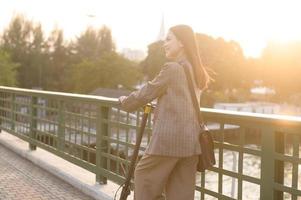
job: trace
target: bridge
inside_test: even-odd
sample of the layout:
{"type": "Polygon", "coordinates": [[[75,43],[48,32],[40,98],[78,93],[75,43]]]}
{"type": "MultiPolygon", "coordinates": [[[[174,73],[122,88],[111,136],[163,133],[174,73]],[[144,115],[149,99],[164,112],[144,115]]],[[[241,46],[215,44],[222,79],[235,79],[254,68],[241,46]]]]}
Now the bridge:
{"type": "MultiPolygon", "coordinates": [[[[14,142],[23,142],[19,145],[11,145],[16,152],[20,152],[27,157],[45,165],[51,162],[53,156],[60,160],[53,163],[62,162],[73,165],[69,167],[55,166],[61,169],[59,174],[53,167],[52,172],[61,178],[66,177],[73,186],[87,195],[81,199],[113,199],[115,190],[124,182],[126,173],[133,150],[142,117],[142,109],[129,113],[119,109],[117,99],[97,96],[32,90],[8,87],[0,87],[0,110],[1,128],[0,141],[8,146],[14,142]],[[90,184],[78,182],[84,181],[85,177],[90,177],[90,184]],[[81,177],[79,170],[89,175],[81,177]],[[40,152],[40,157],[34,152],[40,152]]],[[[204,117],[214,136],[215,150],[217,165],[203,173],[198,173],[195,190],[196,199],[215,199],[228,200],[249,199],[272,200],[289,199],[296,200],[301,198],[301,171],[300,146],[301,118],[297,117],[249,113],[201,108],[204,117]]],[[[150,115],[140,150],[141,156],[151,138],[152,115],[150,115]]],[[[10,167],[12,173],[19,169],[10,167]]],[[[2,189],[0,188],[0,198],[2,189]]]]}

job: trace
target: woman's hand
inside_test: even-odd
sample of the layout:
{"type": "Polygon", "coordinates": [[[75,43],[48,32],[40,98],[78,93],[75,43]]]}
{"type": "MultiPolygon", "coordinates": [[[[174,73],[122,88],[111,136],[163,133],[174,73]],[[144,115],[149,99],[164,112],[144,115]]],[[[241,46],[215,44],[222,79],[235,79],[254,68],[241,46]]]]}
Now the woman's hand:
{"type": "Polygon", "coordinates": [[[126,96],[121,96],[118,98],[119,104],[120,105],[121,105],[123,101],[128,97],[126,96]]]}

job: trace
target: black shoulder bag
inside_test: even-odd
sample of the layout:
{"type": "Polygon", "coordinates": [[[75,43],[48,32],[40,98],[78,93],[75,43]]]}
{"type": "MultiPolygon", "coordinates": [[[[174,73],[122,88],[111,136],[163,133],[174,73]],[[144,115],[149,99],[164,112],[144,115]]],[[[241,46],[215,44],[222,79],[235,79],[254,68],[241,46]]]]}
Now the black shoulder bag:
{"type": "Polygon", "coordinates": [[[200,109],[199,103],[198,103],[191,76],[188,68],[181,64],[185,72],[190,92],[193,105],[197,115],[201,130],[199,134],[199,140],[201,148],[202,153],[199,155],[199,159],[198,163],[197,168],[198,171],[202,172],[216,164],[216,162],[214,152],[214,147],[213,138],[209,130],[204,123],[204,120],[201,114],[200,109]]]}

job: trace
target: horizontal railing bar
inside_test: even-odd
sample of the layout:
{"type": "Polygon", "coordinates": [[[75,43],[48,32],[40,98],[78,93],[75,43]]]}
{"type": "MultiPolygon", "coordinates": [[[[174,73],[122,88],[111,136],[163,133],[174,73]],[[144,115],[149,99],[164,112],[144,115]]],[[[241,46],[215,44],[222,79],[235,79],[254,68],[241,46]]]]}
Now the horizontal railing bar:
{"type": "Polygon", "coordinates": [[[0,97],[0,101],[5,102],[11,102],[11,98],[10,97],[6,98],[0,97]]]}
{"type": "Polygon", "coordinates": [[[19,116],[26,117],[26,118],[30,118],[32,116],[30,114],[24,113],[17,111],[13,111],[15,112],[11,112],[9,113],[16,114],[19,116]]]}
{"type": "Polygon", "coordinates": [[[31,118],[37,120],[38,123],[42,123],[41,124],[46,122],[54,126],[58,126],[59,124],[59,122],[57,121],[52,120],[39,117],[34,117],[36,116],[33,117],[31,118]]]}
{"type": "Polygon", "coordinates": [[[20,102],[16,100],[15,99],[14,104],[15,106],[19,106],[30,107],[31,106],[31,102],[26,103],[24,102],[20,102]]]}
{"type": "Polygon", "coordinates": [[[56,139],[57,139],[57,135],[54,133],[53,133],[46,131],[42,131],[35,129],[31,129],[34,130],[39,134],[42,135],[50,136],[56,139]]]}
{"type": "Polygon", "coordinates": [[[111,159],[119,162],[122,163],[129,165],[130,163],[130,161],[115,155],[103,152],[100,154],[104,156],[107,158],[111,158],[111,159]]]}
{"type": "Polygon", "coordinates": [[[79,128],[75,128],[71,126],[65,125],[63,126],[62,127],[69,130],[78,132],[84,134],[88,136],[88,135],[93,136],[97,135],[96,134],[92,132],[87,132],[81,129],[81,127],[79,128]]]}
{"type": "MultiPolygon", "coordinates": [[[[133,125],[122,122],[118,122],[109,120],[103,120],[105,119],[101,120],[106,123],[109,123],[111,125],[116,125],[112,127],[117,127],[117,126],[121,128],[129,128],[136,129],[141,127],[139,126],[133,125]]],[[[149,130],[149,128],[147,127],[145,127],[145,131],[149,130]]]]}
{"type": "MultiPolygon", "coordinates": [[[[96,153],[96,149],[89,147],[88,147],[84,145],[79,144],[71,142],[67,140],[64,140],[63,143],[69,145],[78,147],[80,150],[86,150],[90,152],[91,153],[96,153]]],[[[66,153],[68,153],[67,151],[66,153]]]]}
{"type": "MultiPolygon", "coordinates": [[[[135,144],[130,143],[115,139],[116,138],[112,138],[107,136],[103,136],[103,139],[114,143],[130,147],[134,149],[135,145],[135,144]]],[[[141,145],[139,149],[142,150],[146,148],[143,147],[141,145]]]]}
{"type": "Polygon", "coordinates": [[[9,108],[1,107],[0,110],[5,111],[10,113],[12,111],[11,108],[9,108]]]}
{"type": "Polygon", "coordinates": [[[252,177],[244,174],[240,174],[237,172],[230,171],[225,169],[221,169],[216,167],[212,167],[211,169],[210,167],[210,171],[213,171],[217,173],[221,173],[222,175],[226,175],[231,177],[238,178],[236,179],[241,178],[243,180],[256,184],[260,185],[260,179],[258,178],[252,177]]]}
{"type": "Polygon", "coordinates": [[[5,117],[1,116],[0,115],[0,119],[2,119],[8,121],[15,121],[10,118],[5,117]]]}
{"type": "Polygon", "coordinates": [[[258,156],[261,156],[261,152],[260,150],[252,149],[244,147],[237,145],[235,145],[227,143],[214,142],[216,148],[220,147],[221,148],[228,149],[226,150],[231,150],[237,152],[245,153],[258,156]]]}
{"type": "MultiPolygon", "coordinates": [[[[237,111],[222,110],[220,109],[201,108],[200,110],[201,110],[206,120],[210,121],[219,122],[219,121],[229,123],[231,119],[234,123],[234,121],[250,123],[254,125],[259,126],[269,124],[275,126],[293,126],[297,128],[301,128],[301,117],[282,115],[254,113],[237,111]]],[[[239,124],[241,123],[236,123],[239,124]]]]}
{"type": "Polygon", "coordinates": [[[126,179],[122,176],[110,171],[103,168],[98,168],[97,171],[98,169],[103,176],[110,177],[110,181],[111,180],[116,183],[121,184],[123,184],[125,180],[126,179]]]}
{"type": "Polygon", "coordinates": [[[52,111],[57,112],[58,110],[58,108],[53,108],[48,106],[40,105],[34,105],[31,107],[35,108],[40,109],[44,111],[52,111]]]}
{"type": "Polygon", "coordinates": [[[79,100],[83,100],[86,102],[109,103],[107,104],[117,105],[118,103],[118,99],[114,98],[105,97],[101,96],[88,95],[80,94],[75,94],[60,92],[45,91],[41,90],[24,89],[12,87],[0,86],[0,91],[5,92],[10,92],[16,94],[44,97],[49,97],[54,98],[54,95],[58,99],[64,98],[69,99],[79,100]]]}
{"type": "Polygon", "coordinates": [[[24,122],[14,121],[14,123],[19,125],[23,127],[29,128],[29,124],[24,122]]]}
{"type": "Polygon", "coordinates": [[[65,116],[72,117],[76,117],[78,118],[76,119],[81,118],[92,120],[96,120],[96,117],[86,116],[88,115],[82,115],[77,113],[67,112],[66,111],[62,113],[66,115],[65,116]]]}
{"type": "Polygon", "coordinates": [[[210,195],[219,199],[226,200],[237,200],[235,199],[222,194],[216,192],[205,188],[199,187],[201,186],[196,186],[196,188],[197,190],[206,194],[210,195]]]}
{"type": "Polygon", "coordinates": [[[293,195],[301,196],[301,191],[297,189],[290,187],[285,186],[278,183],[274,183],[274,188],[280,191],[281,191],[292,194],[293,195]]]}
{"type": "Polygon", "coordinates": [[[285,155],[278,153],[274,153],[274,158],[278,160],[283,161],[294,163],[300,164],[301,166],[301,158],[293,156],[285,155]]]}

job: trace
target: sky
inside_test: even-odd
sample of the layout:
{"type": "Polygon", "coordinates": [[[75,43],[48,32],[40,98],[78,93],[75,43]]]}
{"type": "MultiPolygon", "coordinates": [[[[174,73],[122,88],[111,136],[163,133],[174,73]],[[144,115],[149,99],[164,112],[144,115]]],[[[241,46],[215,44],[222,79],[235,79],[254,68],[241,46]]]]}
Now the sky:
{"type": "Polygon", "coordinates": [[[73,39],[86,29],[87,26],[101,27],[103,25],[108,26],[112,31],[113,39],[119,52],[122,48],[140,49],[147,52],[147,45],[156,40],[160,30],[163,14],[166,31],[170,27],[177,24],[188,24],[197,32],[206,34],[215,38],[222,37],[227,41],[234,40],[240,44],[246,57],[259,57],[263,49],[269,41],[278,42],[285,42],[301,40],[301,28],[300,24],[301,14],[300,10],[301,6],[301,1],[297,0],[72,0],[0,0],[0,33],[7,27],[13,16],[19,13],[25,15],[28,19],[41,23],[46,33],[48,33],[55,28],[63,28],[66,39],[73,39]]]}

